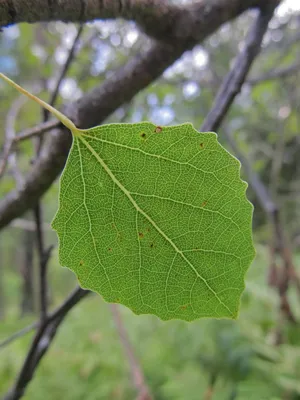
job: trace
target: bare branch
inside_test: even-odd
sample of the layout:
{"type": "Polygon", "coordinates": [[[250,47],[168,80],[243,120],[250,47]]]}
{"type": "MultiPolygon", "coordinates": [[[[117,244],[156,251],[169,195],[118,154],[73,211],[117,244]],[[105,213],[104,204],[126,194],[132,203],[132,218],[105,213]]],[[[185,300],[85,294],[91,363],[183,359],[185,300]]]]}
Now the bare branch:
{"type": "MultiPolygon", "coordinates": [[[[53,107],[56,102],[56,100],[58,96],[61,85],[61,84],[67,73],[76,54],[77,46],[79,42],[81,36],[83,32],[83,25],[80,25],[80,26],[77,31],[77,33],[74,39],[69,51],[68,50],[68,55],[64,64],[60,72],[56,83],[55,88],[51,94],[51,96],[48,103],[53,107]]],[[[44,122],[48,121],[49,112],[48,110],[44,110],[44,122]]]]}
{"type": "Polygon", "coordinates": [[[48,350],[56,334],[58,327],[72,308],[91,292],[82,289],[78,287],[73,292],[64,302],[61,306],[56,309],[53,313],[49,315],[39,327],[32,342],[31,346],[17,379],[12,389],[8,392],[4,398],[4,400],[18,400],[23,396],[26,388],[33,376],[34,372],[42,358],[48,350]]]}
{"type": "Polygon", "coordinates": [[[115,324],[120,338],[120,340],[126,354],[130,367],[133,385],[134,385],[137,391],[138,395],[137,400],[151,400],[151,396],[148,389],[142,369],[134,353],[134,350],[131,344],[128,336],[127,331],[123,323],[118,304],[110,304],[110,307],[115,324]]]}
{"type": "Polygon", "coordinates": [[[6,160],[8,162],[13,172],[17,187],[21,187],[23,183],[23,178],[18,166],[16,154],[15,152],[10,153],[11,145],[14,141],[16,135],[15,130],[15,123],[17,118],[20,111],[23,106],[27,101],[23,96],[19,96],[13,103],[7,115],[6,120],[6,130],[5,128],[6,136],[6,143],[4,147],[4,153],[3,164],[1,167],[0,178],[4,171],[5,167],[6,160]]]}
{"type": "Polygon", "coordinates": [[[49,248],[45,250],[43,225],[41,215],[41,208],[39,204],[34,208],[35,226],[36,236],[39,261],[40,285],[39,290],[39,295],[40,301],[39,300],[40,308],[40,318],[42,323],[47,317],[48,297],[48,288],[46,276],[47,272],[47,265],[51,255],[52,249],[53,251],[54,246],[50,246],[49,248]]]}
{"type": "Polygon", "coordinates": [[[253,85],[257,85],[264,82],[288,77],[293,75],[299,73],[300,69],[300,62],[298,61],[288,66],[271,70],[260,76],[251,78],[247,81],[248,84],[253,85]]]}
{"type": "Polygon", "coordinates": [[[27,140],[33,137],[41,135],[53,129],[58,127],[60,124],[60,122],[56,120],[49,120],[49,121],[41,123],[32,128],[30,128],[26,129],[15,136],[14,140],[14,144],[16,144],[22,141],[27,140]]]}
{"type": "Polygon", "coordinates": [[[49,121],[35,126],[35,127],[27,129],[23,131],[17,135],[11,138],[11,140],[7,140],[4,149],[0,166],[0,178],[3,176],[7,163],[10,154],[18,143],[36,136],[42,135],[52,129],[59,126],[61,124],[56,120],[51,120],[49,121]]]}
{"type": "Polygon", "coordinates": [[[35,322],[14,333],[10,336],[1,342],[0,343],[0,349],[5,347],[7,346],[16,340],[24,336],[28,333],[37,328],[38,324],[38,322],[35,322]]]}
{"type": "Polygon", "coordinates": [[[274,1],[273,4],[263,10],[265,11],[260,11],[245,41],[244,48],[236,58],[230,71],[225,78],[217,95],[213,106],[205,120],[201,128],[202,131],[213,131],[217,130],[225,117],[237,94],[239,93],[249,71],[256,57],[260,51],[263,38],[268,26],[268,24],[273,15],[274,10],[278,4],[278,1],[274,1]]]}
{"type": "MultiPolygon", "coordinates": [[[[48,317],[49,322],[56,319],[61,317],[64,313],[69,311],[84,297],[91,292],[85,291],[84,290],[78,287],[74,291],[65,301],[65,302],[54,311],[48,317]]],[[[22,337],[28,333],[35,329],[39,326],[39,321],[36,321],[31,324],[14,333],[9,337],[1,342],[0,343],[0,349],[7,346],[16,340],[22,337]]]]}

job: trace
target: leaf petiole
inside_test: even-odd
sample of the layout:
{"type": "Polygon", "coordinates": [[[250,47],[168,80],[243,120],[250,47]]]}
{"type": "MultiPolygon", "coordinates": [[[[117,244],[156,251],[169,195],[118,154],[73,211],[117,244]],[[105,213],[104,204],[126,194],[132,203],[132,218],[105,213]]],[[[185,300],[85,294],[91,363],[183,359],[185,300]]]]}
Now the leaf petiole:
{"type": "Polygon", "coordinates": [[[79,130],[74,124],[72,121],[59,111],[44,101],[40,99],[23,88],[17,84],[12,80],[2,73],[0,73],[0,77],[17,90],[43,107],[53,114],[64,126],[71,130],[72,133],[76,135],[77,134],[79,130]]]}

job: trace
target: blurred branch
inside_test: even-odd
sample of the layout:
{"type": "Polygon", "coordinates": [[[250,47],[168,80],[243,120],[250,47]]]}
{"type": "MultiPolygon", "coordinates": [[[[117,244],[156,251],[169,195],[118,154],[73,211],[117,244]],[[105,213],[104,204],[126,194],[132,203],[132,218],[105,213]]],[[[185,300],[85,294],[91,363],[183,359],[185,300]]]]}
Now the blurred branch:
{"type": "Polygon", "coordinates": [[[274,0],[273,4],[260,10],[258,16],[255,21],[246,38],[243,50],[239,54],[236,58],[230,71],[224,80],[218,92],[213,106],[206,118],[201,128],[202,132],[217,130],[227,114],[235,98],[240,91],[248,73],[254,61],[261,49],[261,44],[265,33],[268,27],[268,24],[272,17],[275,9],[279,2],[274,0]]]}
{"type": "MultiPolygon", "coordinates": [[[[69,104],[65,111],[68,117],[73,120],[79,128],[86,128],[100,124],[114,111],[124,103],[128,102],[140,91],[146,87],[161,75],[163,71],[179,58],[184,52],[205,39],[224,23],[243,13],[247,9],[258,3],[265,3],[265,1],[219,0],[213,3],[204,1],[191,4],[200,12],[194,15],[198,22],[197,27],[197,41],[193,36],[183,40],[175,40],[174,45],[167,44],[154,41],[148,50],[130,60],[127,64],[120,68],[102,84],[85,95],[77,102],[69,104]]],[[[54,130],[52,139],[26,179],[22,188],[8,194],[0,203],[0,229],[10,223],[13,219],[22,215],[25,211],[34,206],[60,173],[64,166],[71,143],[71,134],[64,128],[54,130]]],[[[188,18],[182,18],[181,25],[184,21],[189,22],[188,18]]]]}
{"type": "Polygon", "coordinates": [[[32,128],[29,128],[19,133],[14,139],[14,143],[16,144],[22,141],[27,140],[33,137],[41,135],[48,131],[58,127],[60,124],[60,122],[56,120],[49,120],[51,121],[44,122],[39,124],[32,128]]]}
{"type": "Polygon", "coordinates": [[[34,209],[35,225],[39,263],[40,283],[39,291],[40,319],[42,323],[47,317],[48,297],[48,293],[47,276],[46,278],[47,270],[47,265],[51,255],[54,246],[49,246],[49,248],[45,250],[43,224],[41,216],[41,207],[39,203],[34,209]]]}
{"type": "Polygon", "coordinates": [[[14,333],[12,335],[1,342],[0,343],[0,349],[5,347],[7,346],[16,340],[24,336],[28,333],[35,329],[38,325],[38,323],[37,321],[33,323],[14,333]]]}
{"type": "MultiPolygon", "coordinates": [[[[83,32],[83,25],[80,25],[77,31],[77,33],[74,39],[69,51],[65,62],[62,67],[60,72],[56,83],[55,88],[52,92],[49,100],[48,103],[49,104],[53,106],[55,103],[57,99],[61,85],[61,84],[67,73],[76,54],[77,45],[78,45],[81,36],[83,32]]],[[[44,122],[48,121],[49,111],[47,110],[43,110],[44,112],[44,122]]]]}
{"type": "Polygon", "coordinates": [[[10,138],[10,140],[7,140],[4,149],[0,166],[0,178],[2,177],[5,171],[9,156],[12,151],[17,143],[21,142],[21,141],[29,139],[35,136],[41,135],[50,130],[54,128],[59,126],[59,122],[56,120],[52,120],[45,123],[42,123],[32,128],[27,129],[15,136],[10,138]]]}
{"type": "MultiPolygon", "coordinates": [[[[60,306],[45,319],[39,327],[34,337],[29,351],[14,385],[10,391],[5,395],[3,400],[18,400],[24,395],[26,387],[31,380],[39,363],[49,348],[57,332],[58,328],[70,310],[80,301],[91,292],[82,289],[78,287],[73,292],[64,302],[64,303],[60,306]]],[[[12,339],[12,337],[6,340],[6,345],[17,338],[23,336],[25,327],[20,334],[12,339]]],[[[30,331],[33,324],[26,328],[28,333],[30,331]]]]}
{"type": "Polygon", "coordinates": [[[151,400],[152,398],[149,392],[142,369],[134,353],[134,351],[129,339],[126,329],[123,323],[119,308],[117,304],[110,304],[110,307],[115,324],[120,338],[121,343],[127,356],[131,372],[132,381],[138,393],[137,400],[151,400]]]}
{"type": "Polygon", "coordinates": [[[285,78],[295,74],[299,73],[300,67],[300,62],[298,61],[288,66],[280,68],[281,69],[277,68],[273,70],[269,71],[264,74],[260,76],[251,78],[247,80],[247,83],[251,85],[255,85],[266,82],[267,81],[274,80],[282,78],[285,78]]]}
{"type": "Polygon", "coordinates": [[[6,128],[5,126],[6,138],[4,148],[4,154],[3,165],[1,166],[0,177],[5,169],[6,161],[9,164],[13,172],[17,187],[21,187],[23,183],[23,178],[21,173],[18,167],[16,153],[14,152],[10,153],[11,144],[14,140],[16,135],[14,127],[19,113],[22,107],[28,100],[23,96],[19,96],[13,103],[10,109],[7,114],[6,121],[6,128]]]}

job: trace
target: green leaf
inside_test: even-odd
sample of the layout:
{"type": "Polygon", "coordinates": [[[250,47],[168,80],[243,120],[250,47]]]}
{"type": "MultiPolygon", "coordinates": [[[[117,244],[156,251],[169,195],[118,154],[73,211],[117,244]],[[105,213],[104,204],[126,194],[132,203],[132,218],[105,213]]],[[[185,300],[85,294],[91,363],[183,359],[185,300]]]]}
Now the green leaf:
{"type": "Polygon", "coordinates": [[[150,123],[134,124],[113,124],[75,132],[73,143],[61,180],[60,189],[60,206],[52,225],[59,237],[59,262],[74,271],[83,287],[100,293],[106,301],[124,304],[138,314],[152,313],[164,320],[176,318],[190,321],[200,317],[237,317],[240,296],[244,288],[244,276],[254,255],[251,233],[252,205],[247,201],[245,194],[247,184],[240,179],[240,163],[218,143],[215,133],[199,133],[189,124],[171,127],[156,127],[150,123]]]}

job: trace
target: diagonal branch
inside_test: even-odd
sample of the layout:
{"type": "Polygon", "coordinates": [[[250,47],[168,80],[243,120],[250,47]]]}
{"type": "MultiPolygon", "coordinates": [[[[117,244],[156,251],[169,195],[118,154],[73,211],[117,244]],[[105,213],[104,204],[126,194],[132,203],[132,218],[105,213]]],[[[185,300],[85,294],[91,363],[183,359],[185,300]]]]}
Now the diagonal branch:
{"type": "MultiPolygon", "coordinates": [[[[80,25],[77,31],[77,33],[74,39],[69,51],[68,50],[68,55],[64,64],[60,72],[56,83],[55,88],[51,94],[49,101],[50,106],[54,106],[56,102],[57,97],[58,97],[62,82],[64,79],[73,61],[76,54],[77,46],[82,35],[83,31],[83,25],[80,25]]],[[[49,118],[49,112],[48,110],[44,110],[44,117],[45,123],[49,118]]]]}
{"type": "Polygon", "coordinates": [[[216,131],[219,127],[225,117],[235,98],[240,91],[244,82],[256,57],[259,53],[261,49],[261,44],[265,33],[268,27],[268,24],[279,1],[274,1],[273,4],[265,8],[264,11],[260,11],[246,39],[244,48],[236,58],[230,71],[225,78],[217,95],[213,106],[206,118],[201,128],[202,132],[211,131],[216,131]]]}
{"type": "Polygon", "coordinates": [[[64,303],[48,316],[39,327],[34,337],[29,351],[14,385],[4,398],[4,400],[19,400],[24,394],[25,390],[33,375],[39,363],[49,348],[57,332],[58,328],[70,310],[80,301],[91,292],[82,289],[78,287],[73,292],[64,302],[64,303]]]}

